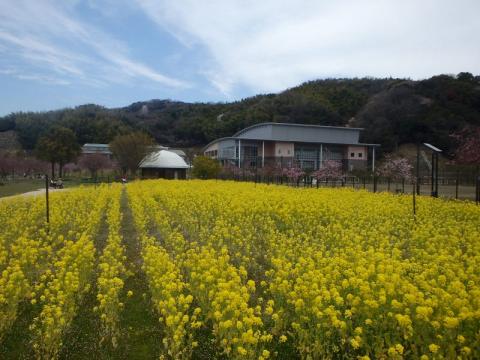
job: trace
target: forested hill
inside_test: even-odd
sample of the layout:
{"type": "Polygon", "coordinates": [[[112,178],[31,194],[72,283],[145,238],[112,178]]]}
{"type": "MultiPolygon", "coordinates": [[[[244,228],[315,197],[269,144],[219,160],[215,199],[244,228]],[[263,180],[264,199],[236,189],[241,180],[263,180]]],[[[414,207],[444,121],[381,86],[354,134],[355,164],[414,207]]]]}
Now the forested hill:
{"type": "Polygon", "coordinates": [[[79,143],[93,142],[109,143],[116,134],[142,129],[153,135],[160,144],[180,147],[201,146],[218,137],[229,136],[244,127],[261,122],[283,122],[364,127],[362,142],[381,143],[383,151],[393,151],[398,145],[421,140],[431,142],[448,151],[454,147],[450,134],[469,125],[480,126],[480,76],[474,76],[468,73],[461,73],[456,76],[441,75],[419,81],[400,79],[332,79],[311,81],[277,94],[260,95],[230,103],[189,103],[167,100],[153,100],[135,103],[123,108],[109,109],[95,105],[84,105],[71,109],[65,109],[39,113],[27,112],[13,113],[0,119],[0,132],[13,130],[23,148],[27,150],[33,149],[39,136],[54,126],[65,126],[75,131],[79,143]]]}

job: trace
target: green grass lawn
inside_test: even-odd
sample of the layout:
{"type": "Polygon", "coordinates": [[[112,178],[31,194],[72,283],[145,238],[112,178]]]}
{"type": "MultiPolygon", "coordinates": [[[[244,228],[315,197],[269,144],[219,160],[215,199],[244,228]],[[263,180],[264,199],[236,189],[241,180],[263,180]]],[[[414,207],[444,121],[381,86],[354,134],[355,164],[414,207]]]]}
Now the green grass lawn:
{"type": "MultiPolygon", "coordinates": [[[[36,190],[45,188],[45,180],[39,179],[20,179],[12,181],[0,181],[0,198],[24,193],[36,190]]],[[[65,188],[68,188],[78,186],[82,184],[88,186],[92,186],[95,184],[86,184],[82,183],[80,179],[65,179],[63,182],[65,188]]]]}
{"type": "Polygon", "coordinates": [[[4,197],[9,196],[20,194],[27,192],[36,190],[44,187],[44,180],[39,179],[31,180],[33,179],[23,180],[13,181],[0,182],[0,197],[4,197]]]}

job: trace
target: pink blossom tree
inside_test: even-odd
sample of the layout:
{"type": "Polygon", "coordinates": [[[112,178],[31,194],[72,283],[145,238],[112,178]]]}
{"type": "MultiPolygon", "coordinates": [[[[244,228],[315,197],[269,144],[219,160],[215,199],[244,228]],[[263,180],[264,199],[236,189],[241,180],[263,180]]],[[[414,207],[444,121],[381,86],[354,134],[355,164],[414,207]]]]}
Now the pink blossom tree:
{"type": "Polygon", "coordinates": [[[396,190],[397,192],[401,191],[404,192],[404,186],[406,181],[414,181],[416,180],[412,173],[413,167],[408,160],[408,159],[400,157],[395,158],[391,154],[386,155],[384,160],[380,167],[377,168],[376,175],[387,178],[387,190],[390,191],[391,181],[394,181],[396,184],[396,190]],[[402,188],[400,190],[398,182],[399,180],[402,184],[402,188]]]}
{"type": "Polygon", "coordinates": [[[283,175],[287,177],[292,183],[297,184],[298,184],[299,180],[305,175],[305,173],[299,166],[295,165],[290,167],[283,169],[283,175]]]}
{"type": "Polygon", "coordinates": [[[454,159],[456,163],[466,165],[480,165],[480,127],[467,127],[461,131],[454,134],[451,136],[458,142],[458,146],[454,154],[454,159]]]}
{"type": "Polygon", "coordinates": [[[335,160],[325,160],[322,165],[322,167],[312,173],[312,175],[317,181],[317,185],[320,180],[337,180],[342,178],[343,174],[342,167],[342,162],[335,160]]]}
{"type": "Polygon", "coordinates": [[[412,173],[413,167],[410,163],[407,158],[398,157],[396,158],[389,154],[390,155],[386,155],[382,165],[377,169],[377,174],[380,176],[385,177],[391,180],[409,181],[413,179],[413,175],[412,173]]]}

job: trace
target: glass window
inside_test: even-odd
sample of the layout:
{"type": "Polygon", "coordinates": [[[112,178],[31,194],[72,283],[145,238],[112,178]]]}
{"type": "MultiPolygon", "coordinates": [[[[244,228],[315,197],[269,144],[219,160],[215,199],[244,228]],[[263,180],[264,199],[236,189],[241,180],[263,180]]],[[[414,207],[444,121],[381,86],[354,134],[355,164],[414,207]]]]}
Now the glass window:
{"type": "Polygon", "coordinates": [[[350,156],[353,157],[355,157],[355,153],[352,152],[350,156]]]}
{"type": "Polygon", "coordinates": [[[358,157],[361,158],[363,157],[363,153],[358,153],[358,157]]]}

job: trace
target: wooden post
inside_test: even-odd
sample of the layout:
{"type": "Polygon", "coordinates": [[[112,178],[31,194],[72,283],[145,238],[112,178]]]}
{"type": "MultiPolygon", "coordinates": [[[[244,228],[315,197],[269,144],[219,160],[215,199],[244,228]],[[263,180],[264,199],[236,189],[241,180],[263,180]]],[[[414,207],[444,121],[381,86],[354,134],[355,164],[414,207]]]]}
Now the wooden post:
{"type": "Polygon", "coordinates": [[[416,216],[416,188],[414,183],[413,188],[412,194],[413,196],[413,213],[415,219],[416,216]]]}
{"type": "Polygon", "coordinates": [[[420,143],[417,143],[416,165],[416,191],[417,195],[420,195],[420,143]]]}
{"type": "Polygon", "coordinates": [[[458,199],[459,187],[459,170],[457,169],[455,184],[455,199],[458,199]]]}
{"type": "Polygon", "coordinates": [[[45,175],[46,194],[46,221],[48,225],[49,223],[49,179],[48,175],[45,175]]]}

